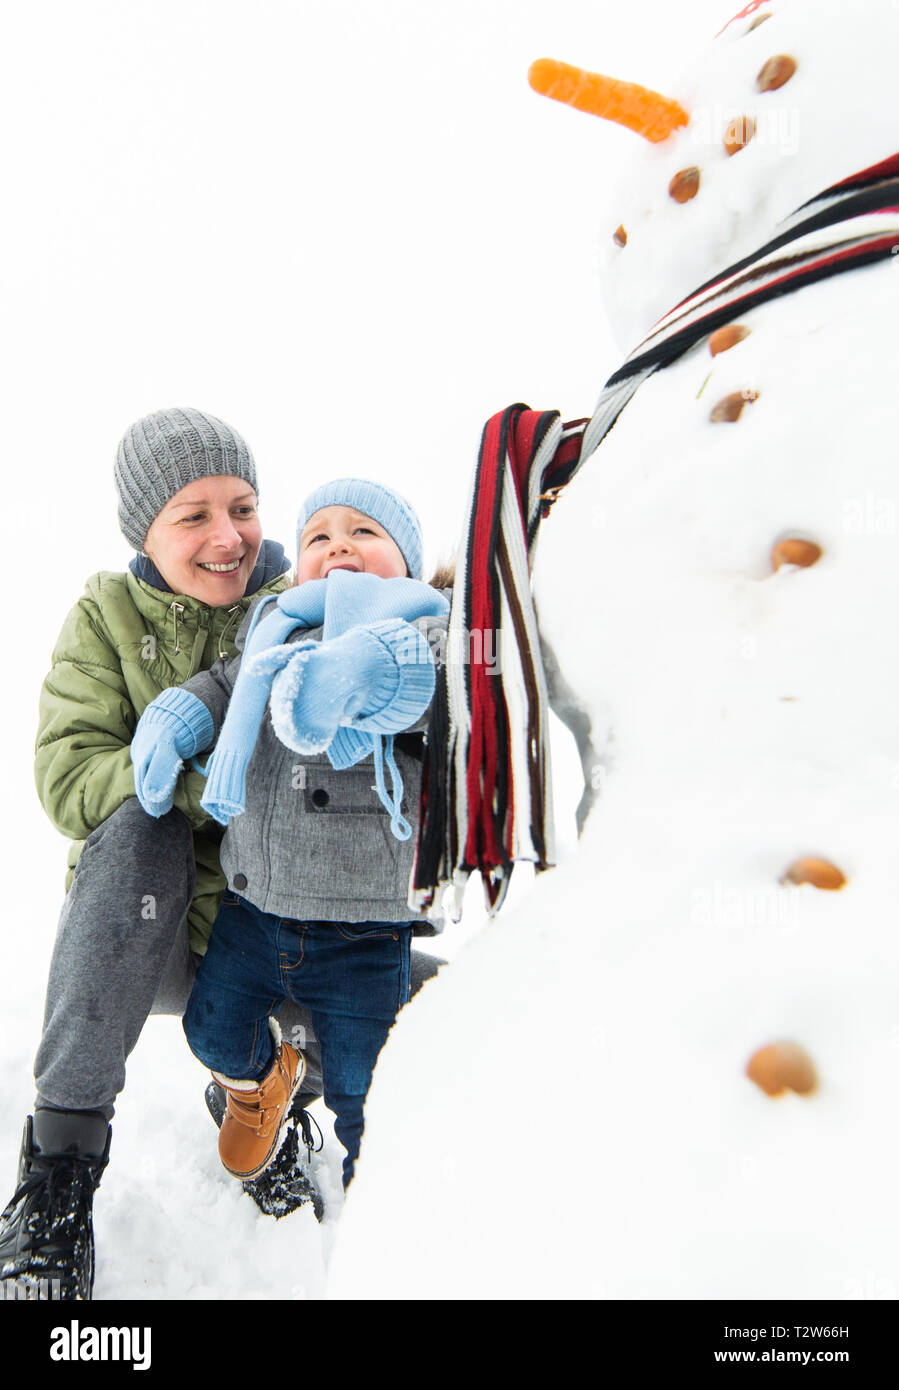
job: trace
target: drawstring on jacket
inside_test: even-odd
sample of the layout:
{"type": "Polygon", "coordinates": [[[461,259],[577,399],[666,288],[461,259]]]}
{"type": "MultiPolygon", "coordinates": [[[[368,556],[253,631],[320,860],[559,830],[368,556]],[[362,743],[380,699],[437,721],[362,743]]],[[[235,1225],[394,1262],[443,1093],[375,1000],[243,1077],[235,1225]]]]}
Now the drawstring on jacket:
{"type": "MultiPolygon", "coordinates": [[[[241,612],[241,605],[237,604],[228,610],[228,619],[219,636],[218,643],[218,656],[222,659],[227,659],[230,654],[224,649],[227,636],[241,612]]],[[[185,606],[174,600],[169,606],[173,622],[173,653],[177,656],[181,651],[179,639],[179,619],[185,610],[185,606]]]]}
{"type": "Polygon", "coordinates": [[[221,659],[227,659],[229,654],[224,648],[226,638],[228,633],[234,622],[236,615],[240,614],[242,610],[239,603],[228,610],[229,616],[229,620],[225,625],[219,637],[219,650],[218,654],[221,659]]]}
{"type": "Polygon", "coordinates": [[[175,655],[180,654],[181,649],[179,644],[178,633],[178,620],[180,615],[184,613],[185,609],[183,605],[173,601],[170,607],[173,619],[173,651],[175,655]]]}

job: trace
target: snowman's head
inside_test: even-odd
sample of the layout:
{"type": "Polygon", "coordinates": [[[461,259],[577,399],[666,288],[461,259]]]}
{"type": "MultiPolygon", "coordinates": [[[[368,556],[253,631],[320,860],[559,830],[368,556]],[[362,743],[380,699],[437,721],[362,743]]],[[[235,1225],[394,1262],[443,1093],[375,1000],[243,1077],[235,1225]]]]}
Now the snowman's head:
{"type": "Polygon", "coordinates": [[[779,222],[814,195],[895,153],[899,147],[894,91],[895,56],[899,50],[899,0],[768,0],[751,0],[732,18],[723,0],[722,27],[707,49],[667,96],[542,59],[531,68],[531,82],[539,91],[634,129],[634,158],[610,207],[603,270],[606,306],[623,351],[632,350],[655,322],[698,286],[771,238],[779,222]]]}

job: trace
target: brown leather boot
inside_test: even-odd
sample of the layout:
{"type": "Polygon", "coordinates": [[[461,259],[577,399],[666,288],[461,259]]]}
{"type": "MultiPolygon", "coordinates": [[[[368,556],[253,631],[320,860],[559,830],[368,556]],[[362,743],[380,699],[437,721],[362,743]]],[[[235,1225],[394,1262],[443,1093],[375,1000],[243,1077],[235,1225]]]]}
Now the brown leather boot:
{"type": "Polygon", "coordinates": [[[231,1079],[214,1072],[213,1076],[227,1091],[227,1108],[219,1136],[219,1155],[224,1166],[233,1176],[248,1181],[259,1176],[275,1156],[283,1124],[287,1117],[293,1096],[299,1088],[305,1073],[305,1058],[277,1034],[275,1059],[266,1077],[261,1082],[231,1079]]]}

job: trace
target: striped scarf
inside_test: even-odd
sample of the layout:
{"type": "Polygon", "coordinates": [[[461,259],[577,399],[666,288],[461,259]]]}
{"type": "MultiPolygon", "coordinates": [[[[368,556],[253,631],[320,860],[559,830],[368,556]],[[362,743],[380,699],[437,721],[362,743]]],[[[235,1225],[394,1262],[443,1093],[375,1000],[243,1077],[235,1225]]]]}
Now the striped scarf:
{"type": "Polygon", "coordinates": [[[409,905],[423,911],[440,899],[458,919],[465,884],[472,871],[481,873],[490,914],[501,907],[516,860],[530,860],[540,872],[554,863],[547,696],[530,581],[539,526],[561,491],[608,434],[641,384],[654,372],[671,364],[718,328],[770,300],[845,271],[890,257],[899,247],[899,154],[834,186],[801,206],[766,244],[698,288],[660,320],[604,386],[592,418],[563,424],[557,411],[536,412],[519,403],[492,417],[485,426],[468,505],[468,521],[458,555],[447,650],[430,715],[418,840],[409,905]]]}

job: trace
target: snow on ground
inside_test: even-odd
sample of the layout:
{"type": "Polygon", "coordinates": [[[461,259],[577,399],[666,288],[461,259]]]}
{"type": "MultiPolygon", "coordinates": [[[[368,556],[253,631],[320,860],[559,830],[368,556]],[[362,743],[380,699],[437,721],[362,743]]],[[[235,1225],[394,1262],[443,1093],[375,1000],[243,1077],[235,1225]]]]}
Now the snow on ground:
{"type": "Polygon", "coordinates": [[[293,1301],[321,1297],[326,1262],[343,1199],[340,1177],[341,1146],[334,1140],[328,1113],[320,1103],[312,1109],[329,1145],[314,1160],[314,1175],[326,1202],[326,1217],[321,1227],[309,1206],[280,1221],[265,1217],[220,1166],[216,1146],[217,1133],[202,1101],[208,1074],[186,1052],[179,1020],[153,1019],[148,1047],[137,1050],[119,1108],[114,1143],[122,1138],[122,1148],[110,1163],[97,1204],[96,1239],[101,1255],[95,1292],[96,1299],[268,1299],[274,1294],[293,1301]],[[160,1093],[159,1076],[170,1078],[174,1094],[160,1093]]]}

